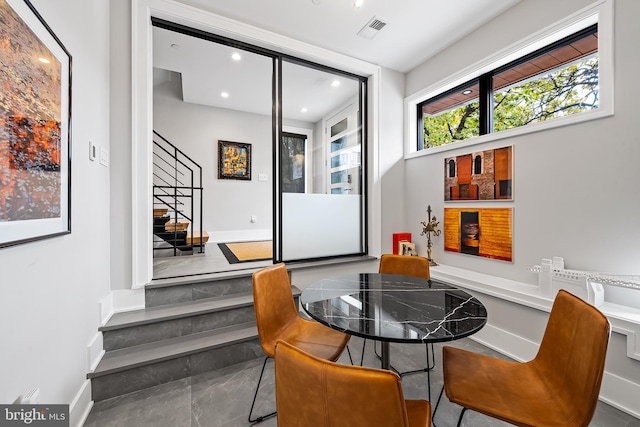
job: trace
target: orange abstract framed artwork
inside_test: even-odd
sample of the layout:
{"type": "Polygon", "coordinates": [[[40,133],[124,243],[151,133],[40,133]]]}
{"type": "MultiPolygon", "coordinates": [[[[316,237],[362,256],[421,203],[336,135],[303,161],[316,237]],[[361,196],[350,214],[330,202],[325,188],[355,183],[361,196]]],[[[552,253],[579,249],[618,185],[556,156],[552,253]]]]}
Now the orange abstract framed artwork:
{"type": "Polygon", "coordinates": [[[446,251],[455,252],[512,262],[513,258],[512,252],[513,246],[513,208],[444,208],[444,246],[446,251]]]}
{"type": "Polygon", "coordinates": [[[71,233],[71,182],[70,133],[71,99],[71,55],[30,2],[26,0],[0,0],[0,21],[2,25],[0,40],[0,81],[2,88],[0,99],[0,248],[71,233]]]}
{"type": "Polygon", "coordinates": [[[219,140],[218,143],[218,179],[251,180],[251,144],[219,140]]]}

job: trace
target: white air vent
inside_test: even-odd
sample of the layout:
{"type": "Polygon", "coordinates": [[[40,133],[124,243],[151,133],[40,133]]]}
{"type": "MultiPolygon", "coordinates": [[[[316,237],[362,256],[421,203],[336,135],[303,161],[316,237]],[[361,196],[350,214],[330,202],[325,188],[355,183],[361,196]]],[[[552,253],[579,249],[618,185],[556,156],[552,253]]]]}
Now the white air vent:
{"type": "Polygon", "coordinates": [[[374,16],[357,34],[368,39],[372,39],[375,35],[387,25],[387,23],[374,16]]]}

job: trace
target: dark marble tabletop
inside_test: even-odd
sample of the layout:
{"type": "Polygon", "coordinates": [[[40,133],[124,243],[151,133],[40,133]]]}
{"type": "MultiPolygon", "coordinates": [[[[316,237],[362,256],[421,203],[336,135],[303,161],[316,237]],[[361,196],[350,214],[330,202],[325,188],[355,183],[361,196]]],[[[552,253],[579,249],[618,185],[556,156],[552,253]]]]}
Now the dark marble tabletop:
{"type": "Polygon", "coordinates": [[[450,341],[471,335],[478,331],[487,323],[487,312],[482,303],[474,297],[462,290],[438,281],[421,279],[408,276],[371,273],[361,273],[335,277],[319,280],[305,289],[301,296],[301,302],[304,309],[313,319],[333,328],[350,334],[380,341],[413,343],[450,341]]]}

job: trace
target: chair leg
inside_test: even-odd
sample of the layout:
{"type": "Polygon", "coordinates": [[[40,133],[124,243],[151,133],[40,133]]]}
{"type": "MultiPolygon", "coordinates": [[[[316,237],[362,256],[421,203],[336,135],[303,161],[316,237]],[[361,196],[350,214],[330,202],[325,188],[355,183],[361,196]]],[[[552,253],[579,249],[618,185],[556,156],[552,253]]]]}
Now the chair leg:
{"type": "MultiPolygon", "coordinates": [[[[367,338],[363,339],[363,345],[362,349],[361,356],[360,366],[363,366],[363,361],[365,352],[366,342],[367,340],[365,339],[367,338]]],[[[375,346],[375,343],[374,344],[375,346]]]]}
{"type": "Polygon", "coordinates": [[[434,419],[437,410],[443,394],[444,392],[444,384],[443,386],[440,393],[435,407],[433,412],[432,419],[434,419]]]}
{"type": "Polygon", "coordinates": [[[351,365],[353,365],[353,361],[350,351],[348,344],[346,347],[350,361],[351,365]]]}
{"type": "Polygon", "coordinates": [[[463,408],[458,421],[457,426],[458,427],[460,427],[462,422],[463,417],[467,409],[468,408],[463,408]]]}
{"type": "Polygon", "coordinates": [[[266,365],[267,361],[268,361],[269,357],[265,357],[262,368],[256,388],[253,399],[248,419],[249,422],[253,424],[262,422],[263,421],[276,415],[277,411],[258,417],[254,419],[251,418],[256,400],[260,385],[266,365]]]}

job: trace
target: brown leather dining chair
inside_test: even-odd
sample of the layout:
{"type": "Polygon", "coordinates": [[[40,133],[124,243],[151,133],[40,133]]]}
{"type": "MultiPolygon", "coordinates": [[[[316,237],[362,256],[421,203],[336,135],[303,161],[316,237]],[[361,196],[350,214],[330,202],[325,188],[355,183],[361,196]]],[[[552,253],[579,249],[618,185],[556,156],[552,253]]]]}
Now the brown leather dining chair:
{"type": "Polygon", "coordinates": [[[320,358],[333,361],[337,360],[347,345],[350,335],[339,332],[314,321],[303,319],[300,315],[293,298],[291,287],[285,264],[281,263],[261,269],[253,274],[253,293],[256,322],[262,350],[266,355],[255,392],[249,415],[249,422],[253,423],[262,421],[276,414],[276,412],[252,419],[252,414],[259,388],[267,361],[275,356],[275,345],[278,340],[282,340],[304,350],[320,358]]]}
{"type": "Polygon", "coordinates": [[[298,427],[303,426],[326,427],[369,427],[374,426],[397,427],[424,427],[431,426],[431,405],[425,400],[405,400],[399,376],[391,371],[335,363],[314,356],[284,341],[278,341],[276,348],[275,366],[276,388],[276,404],[278,416],[278,427],[298,427]]]}
{"type": "Polygon", "coordinates": [[[458,422],[459,427],[467,408],[519,426],[587,427],[595,411],[603,374],[606,354],[610,335],[610,325],[608,320],[598,309],[566,291],[560,290],[555,298],[546,328],[537,354],[533,360],[524,363],[503,360],[447,346],[443,347],[444,390],[449,400],[464,407],[458,422]]]}
{"type": "MultiPolygon", "coordinates": [[[[416,256],[407,256],[391,254],[383,254],[380,259],[379,268],[379,273],[386,274],[397,274],[416,277],[428,280],[430,279],[430,273],[429,262],[427,258],[416,256]]],[[[435,366],[435,358],[433,349],[433,345],[431,342],[431,351],[432,361],[429,363],[429,352],[430,354],[429,344],[426,344],[427,367],[425,368],[398,373],[402,376],[422,372],[427,372],[435,366]]],[[[363,348],[362,355],[364,355],[366,340],[363,343],[363,348]]],[[[362,358],[360,363],[362,366],[362,358]]]]}

